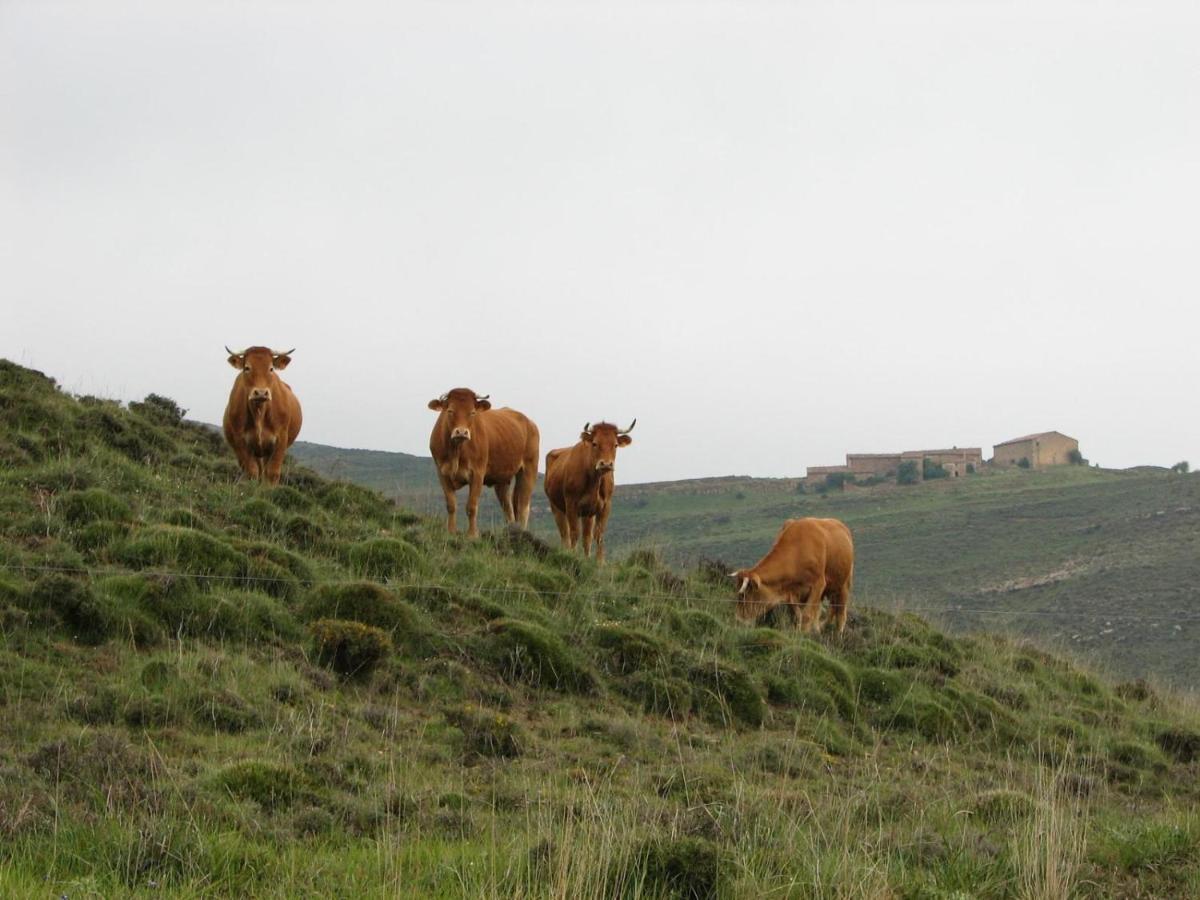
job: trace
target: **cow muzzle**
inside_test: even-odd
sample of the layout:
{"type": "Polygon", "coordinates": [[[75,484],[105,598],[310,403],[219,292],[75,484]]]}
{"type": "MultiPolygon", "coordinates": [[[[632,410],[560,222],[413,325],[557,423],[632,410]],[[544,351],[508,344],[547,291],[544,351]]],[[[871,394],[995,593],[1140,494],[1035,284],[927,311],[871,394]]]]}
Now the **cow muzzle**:
{"type": "Polygon", "coordinates": [[[470,440],[471,436],[469,428],[454,428],[451,433],[451,441],[454,443],[461,443],[470,440]]]}
{"type": "Polygon", "coordinates": [[[271,401],[271,393],[269,388],[254,388],[249,393],[249,401],[253,404],[265,403],[271,401]]]}
{"type": "Polygon", "coordinates": [[[597,472],[604,473],[612,472],[615,468],[615,463],[611,461],[604,461],[603,460],[596,462],[595,469],[597,472]]]}

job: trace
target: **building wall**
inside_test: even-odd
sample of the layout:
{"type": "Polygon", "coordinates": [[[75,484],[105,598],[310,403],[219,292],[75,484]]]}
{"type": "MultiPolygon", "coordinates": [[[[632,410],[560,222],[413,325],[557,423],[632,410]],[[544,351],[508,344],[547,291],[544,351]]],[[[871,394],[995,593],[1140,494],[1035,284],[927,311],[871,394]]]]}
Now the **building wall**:
{"type": "Polygon", "coordinates": [[[1078,450],[1078,441],[1056,433],[1051,433],[1028,440],[994,447],[993,464],[1000,466],[1016,466],[1022,458],[1028,459],[1032,468],[1070,464],[1070,450],[1078,450]]]}
{"type": "Polygon", "coordinates": [[[1022,458],[1028,459],[1031,466],[1036,464],[1034,443],[1033,439],[1001,445],[997,445],[994,449],[993,464],[1004,467],[1017,465],[1022,458]]]}
{"type": "Polygon", "coordinates": [[[847,468],[857,476],[887,475],[896,471],[901,461],[900,454],[847,454],[847,468]]]}
{"type": "Polygon", "coordinates": [[[1071,450],[1078,450],[1078,441],[1059,434],[1050,434],[1038,439],[1036,448],[1037,458],[1033,465],[1039,467],[1070,464],[1069,454],[1071,450]]]}

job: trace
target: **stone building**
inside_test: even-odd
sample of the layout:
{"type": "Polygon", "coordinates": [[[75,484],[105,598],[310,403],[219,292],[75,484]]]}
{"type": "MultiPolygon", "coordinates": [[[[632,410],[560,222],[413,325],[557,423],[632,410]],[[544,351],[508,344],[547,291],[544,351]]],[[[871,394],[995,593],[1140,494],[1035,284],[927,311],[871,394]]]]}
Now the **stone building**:
{"type": "Polygon", "coordinates": [[[869,454],[864,453],[846,454],[846,465],[824,466],[811,466],[807,468],[805,481],[810,484],[822,483],[827,476],[836,474],[853,475],[855,479],[875,477],[895,477],[903,463],[911,462],[915,465],[918,478],[922,478],[925,459],[943,466],[951,477],[960,477],[973,469],[978,470],[983,464],[981,448],[953,448],[949,449],[914,450],[897,453],[869,454]]]}
{"type": "Polygon", "coordinates": [[[1072,456],[1078,453],[1079,445],[1077,440],[1056,431],[1048,431],[1012,439],[995,445],[991,463],[996,466],[1005,467],[1020,465],[1022,460],[1027,460],[1030,468],[1069,464],[1073,461],[1072,456]]]}

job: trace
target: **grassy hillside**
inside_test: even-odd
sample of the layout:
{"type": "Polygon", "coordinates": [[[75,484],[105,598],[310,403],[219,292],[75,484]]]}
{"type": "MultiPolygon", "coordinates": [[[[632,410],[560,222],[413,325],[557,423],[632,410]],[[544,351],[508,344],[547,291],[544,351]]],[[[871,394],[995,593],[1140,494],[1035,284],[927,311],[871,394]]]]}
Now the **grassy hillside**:
{"type": "Polygon", "coordinates": [[[471,543],[371,492],[293,467],[276,489],[238,481],[232,457],[210,430],[180,422],[177,408],[158,397],[131,406],[64,396],[43,375],[0,363],[0,896],[935,897],[1192,897],[1200,892],[1199,715],[1189,700],[1140,682],[1111,683],[1061,659],[996,636],[948,638],[916,617],[858,608],[844,638],[734,625],[722,573],[703,568],[676,574],[651,553],[638,552],[600,570],[528,536],[497,531],[471,543]]]}
{"type": "MultiPolygon", "coordinates": [[[[887,485],[824,495],[797,494],[794,479],[717,478],[619,487],[609,530],[609,546],[620,552],[651,545],[675,565],[693,565],[704,559],[720,559],[737,566],[753,563],[768,549],[784,518],[809,515],[840,517],[854,528],[859,557],[856,594],[871,605],[917,610],[956,630],[982,627],[1024,634],[1068,646],[1127,677],[1154,674],[1190,688],[1200,681],[1200,489],[1200,474],[1185,476],[1150,468],[1125,472],[1065,467],[1039,472],[1017,470],[906,487],[887,485]]],[[[415,509],[437,515],[443,502],[428,460],[403,454],[326,450],[319,455],[306,449],[304,459],[324,471],[378,488],[415,509]]],[[[556,533],[542,494],[536,493],[532,521],[534,531],[550,540],[556,533]]],[[[489,495],[481,503],[481,518],[495,527],[503,521],[489,495]]]]}
{"type": "Polygon", "coordinates": [[[1017,470],[906,487],[891,485],[818,495],[796,493],[792,481],[722,480],[630,487],[621,491],[621,507],[609,522],[613,546],[653,543],[677,564],[712,556],[740,565],[755,561],[768,548],[783,518],[808,515],[840,517],[854,529],[858,554],[856,592],[866,603],[919,610],[957,628],[1000,628],[1064,643],[1127,675],[1153,673],[1190,686],[1200,684],[1200,588],[1200,477],[1150,470],[1122,473],[1072,466],[1037,472],[1017,470]]]}

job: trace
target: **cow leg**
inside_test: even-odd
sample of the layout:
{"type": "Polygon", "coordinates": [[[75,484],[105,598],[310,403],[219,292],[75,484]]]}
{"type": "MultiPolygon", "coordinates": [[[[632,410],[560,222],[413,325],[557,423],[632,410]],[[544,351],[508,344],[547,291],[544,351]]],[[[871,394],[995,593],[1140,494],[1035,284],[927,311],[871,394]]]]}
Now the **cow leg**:
{"type": "Polygon", "coordinates": [[[483,478],[481,473],[477,478],[473,475],[469,483],[467,504],[468,520],[468,537],[478,537],[478,530],[477,523],[479,502],[483,486],[483,478]]]}
{"type": "Polygon", "coordinates": [[[596,559],[597,563],[603,563],[605,558],[605,544],[604,540],[608,517],[610,508],[606,505],[600,511],[595,518],[596,559]]]}
{"type": "Polygon", "coordinates": [[[455,487],[439,474],[439,482],[443,491],[447,515],[447,523],[448,533],[454,534],[457,530],[456,515],[457,505],[455,487]]]}
{"type": "Polygon", "coordinates": [[[269,460],[263,465],[265,480],[274,485],[280,481],[282,466],[284,462],[288,448],[286,442],[280,437],[276,442],[269,460]]]}
{"type": "Polygon", "coordinates": [[[516,474],[515,485],[514,511],[517,524],[523,529],[527,530],[529,521],[532,495],[535,487],[536,477],[536,459],[531,469],[527,464],[516,474]]]}
{"type": "Polygon", "coordinates": [[[254,480],[258,480],[260,476],[260,470],[258,460],[250,451],[246,446],[244,441],[234,440],[231,443],[238,461],[239,465],[245,474],[250,478],[254,480]]]}
{"type": "Polygon", "coordinates": [[[569,549],[570,543],[569,529],[565,512],[557,507],[552,506],[552,510],[560,536],[562,546],[569,549]]]}
{"type": "Polygon", "coordinates": [[[809,588],[807,599],[803,606],[801,617],[801,632],[816,630],[819,634],[820,628],[819,617],[822,599],[825,593],[826,579],[822,574],[809,588]]]}
{"type": "Polygon", "coordinates": [[[494,486],[494,490],[506,520],[509,525],[513,525],[515,518],[512,497],[509,483],[498,483],[494,486]]]}
{"type": "Polygon", "coordinates": [[[568,497],[566,501],[566,506],[564,516],[566,520],[567,538],[567,545],[568,549],[574,549],[580,534],[580,518],[578,504],[574,502],[568,497]]]}
{"type": "Polygon", "coordinates": [[[582,539],[582,550],[585,557],[590,555],[595,517],[590,515],[582,517],[581,523],[582,527],[581,537],[582,539]]]}
{"type": "Polygon", "coordinates": [[[852,586],[852,577],[846,579],[841,586],[832,593],[831,600],[831,619],[834,623],[839,634],[844,632],[847,618],[852,586]]]}

